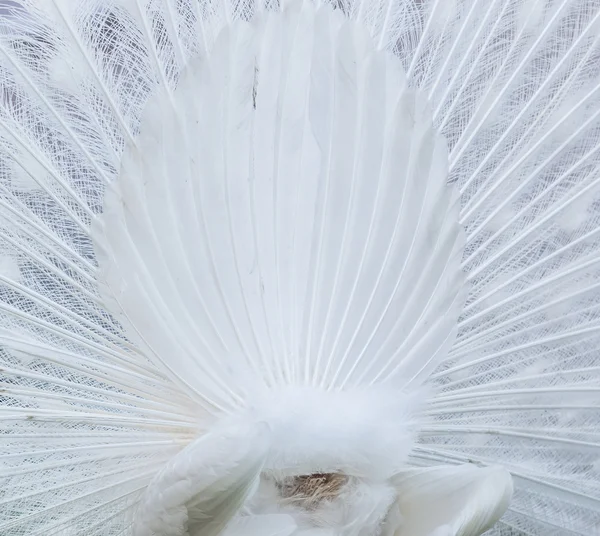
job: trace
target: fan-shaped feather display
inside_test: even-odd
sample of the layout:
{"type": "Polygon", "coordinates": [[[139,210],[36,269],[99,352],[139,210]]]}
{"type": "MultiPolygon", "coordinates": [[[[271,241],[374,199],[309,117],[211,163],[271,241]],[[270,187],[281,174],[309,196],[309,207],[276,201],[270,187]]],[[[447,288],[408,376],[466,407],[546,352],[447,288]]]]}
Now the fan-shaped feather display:
{"type": "Polygon", "coordinates": [[[0,5],[0,532],[4,536],[412,536],[537,535],[600,534],[600,31],[600,1],[581,0],[4,0],[0,5]]]}

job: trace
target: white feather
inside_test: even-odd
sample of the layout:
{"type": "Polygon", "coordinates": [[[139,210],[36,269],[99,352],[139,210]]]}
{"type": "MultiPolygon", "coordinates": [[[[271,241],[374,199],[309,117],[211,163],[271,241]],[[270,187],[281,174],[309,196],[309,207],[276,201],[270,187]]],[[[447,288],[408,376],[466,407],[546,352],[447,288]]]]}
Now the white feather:
{"type": "Polygon", "coordinates": [[[477,536],[493,526],[507,508],[513,494],[513,484],[509,472],[499,467],[480,468],[474,465],[461,466],[431,467],[410,469],[394,476],[393,482],[398,491],[397,501],[402,521],[402,530],[413,536],[447,535],[458,536],[477,536]]]}
{"type": "Polygon", "coordinates": [[[386,96],[386,57],[367,46],[369,39],[356,28],[323,8],[315,14],[306,5],[298,15],[292,11],[282,19],[267,18],[263,33],[241,23],[222,34],[208,61],[194,65],[183,75],[172,101],[163,93],[150,102],[135,146],[126,149],[121,177],[105,202],[103,219],[98,231],[100,279],[106,281],[105,303],[114,303],[111,310],[135,329],[138,341],[160,368],[208,407],[226,410],[249,395],[247,386],[313,385],[328,389],[392,380],[399,387],[420,373],[451,333],[461,306],[462,275],[459,269],[460,233],[456,224],[458,205],[445,186],[447,153],[443,141],[433,133],[425,102],[406,89],[386,96]],[[280,49],[280,60],[265,56],[280,49]]]}
{"type": "Polygon", "coordinates": [[[133,536],[210,536],[220,534],[231,521],[252,491],[263,465],[268,446],[265,427],[252,428],[239,425],[233,429],[215,429],[190,444],[173,458],[154,478],[142,495],[140,504],[136,512],[133,527],[133,536]]]}
{"type": "MultiPolygon", "coordinates": [[[[0,4],[0,322],[0,533],[12,536],[132,534],[134,514],[155,476],[174,477],[167,468],[226,421],[251,426],[264,421],[271,429],[268,453],[254,440],[211,451],[211,460],[237,476],[215,495],[204,490],[209,473],[197,473],[195,501],[233,521],[224,532],[275,534],[391,536],[414,527],[439,534],[478,534],[506,509],[510,486],[504,473],[472,467],[409,469],[404,465],[479,464],[505,467],[513,476],[516,493],[492,534],[594,534],[600,513],[599,430],[600,263],[598,173],[600,162],[600,6],[596,0],[355,0],[310,2],[170,0],[6,0],[0,4]],[[359,474],[328,511],[282,513],[277,488],[257,513],[257,496],[245,487],[257,477],[259,459],[266,464],[260,481],[279,473],[341,469],[359,474]],[[385,477],[397,471],[414,479],[408,489],[392,490],[385,477]],[[225,510],[211,500],[216,497],[236,497],[225,510]],[[425,397],[424,416],[413,402],[425,397]]],[[[160,498],[150,506],[139,527],[167,505],[160,498]]],[[[189,497],[178,496],[171,506],[187,510],[189,497]]]]}
{"type": "Polygon", "coordinates": [[[265,514],[267,515],[245,516],[241,516],[230,523],[223,533],[225,536],[288,536],[293,533],[297,533],[297,526],[292,516],[281,514],[265,514]]]}

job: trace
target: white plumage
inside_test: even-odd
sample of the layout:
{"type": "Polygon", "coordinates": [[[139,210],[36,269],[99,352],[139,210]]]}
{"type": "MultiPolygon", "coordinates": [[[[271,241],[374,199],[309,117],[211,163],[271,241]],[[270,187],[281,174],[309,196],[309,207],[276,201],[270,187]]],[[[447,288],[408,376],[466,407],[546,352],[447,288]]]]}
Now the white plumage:
{"type": "Polygon", "coordinates": [[[336,2],[238,0],[3,0],[0,13],[0,534],[8,536],[58,535],[113,536],[476,536],[489,529],[496,535],[591,535],[600,531],[600,172],[600,2],[593,0],[351,0],[336,2]]]}

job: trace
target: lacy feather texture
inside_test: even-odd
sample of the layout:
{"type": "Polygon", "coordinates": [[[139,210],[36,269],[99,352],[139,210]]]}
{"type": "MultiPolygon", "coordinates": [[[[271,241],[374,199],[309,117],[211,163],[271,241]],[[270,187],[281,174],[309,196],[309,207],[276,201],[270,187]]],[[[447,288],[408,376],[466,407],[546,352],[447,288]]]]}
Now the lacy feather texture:
{"type": "Polygon", "coordinates": [[[591,536],[600,533],[600,117],[600,0],[0,0],[0,535],[5,536],[480,536],[591,536]]]}

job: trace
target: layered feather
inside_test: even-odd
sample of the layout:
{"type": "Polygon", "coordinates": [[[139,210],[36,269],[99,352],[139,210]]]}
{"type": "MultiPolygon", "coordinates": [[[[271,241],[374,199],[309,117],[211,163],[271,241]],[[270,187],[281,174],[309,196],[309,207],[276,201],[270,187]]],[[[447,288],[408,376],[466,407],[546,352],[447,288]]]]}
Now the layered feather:
{"type": "Polygon", "coordinates": [[[403,521],[401,530],[414,536],[441,536],[445,535],[472,536],[481,534],[493,526],[507,508],[512,497],[513,485],[509,474],[495,466],[482,468],[472,465],[417,468],[408,469],[396,475],[393,480],[395,487],[399,490],[398,509],[403,521]]]}
{"type": "MultiPolygon", "coordinates": [[[[133,536],[213,536],[220,535],[257,486],[259,476],[264,464],[269,445],[266,426],[245,426],[238,422],[236,428],[214,429],[198,438],[170,460],[153,479],[143,494],[139,506],[136,510],[133,527],[133,536]]],[[[294,524],[284,520],[283,529],[294,524]]],[[[234,526],[231,530],[234,534],[239,529],[234,526]]],[[[265,530],[269,530],[269,523],[265,523],[265,530]]]]}
{"type": "MultiPolygon", "coordinates": [[[[238,65],[239,88],[207,94],[209,82],[188,86],[188,101],[204,107],[195,91],[209,97],[212,130],[191,124],[176,102],[188,76],[203,72],[195,57],[211,52],[225,24],[283,10],[279,3],[133,0],[20,2],[3,7],[0,29],[0,179],[2,368],[0,525],[3,534],[126,534],[136,503],[153,476],[222,411],[239,407],[251,385],[282,385],[291,379],[326,388],[367,384],[418,385],[434,367],[429,418],[412,459],[415,464],[478,462],[508,466],[516,480],[515,500],[495,530],[499,534],[593,534],[600,510],[598,371],[598,110],[599,4],[594,0],[488,0],[372,1],[336,3],[335,32],[348,32],[343,17],[356,21],[389,56],[375,61],[367,38],[342,47],[323,27],[285,26],[280,15],[266,17],[258,44],[246,25],[232,26],[233,46],[214,66],[238,65]],[[410,182],[401,127],[394,145],[384,146],[378,135],[394,140],[390,128],[403,122],[391,113],[391,98],[412,99],[410,87],[428,96],[434,125],[448,141],[450,181],[461,191],[458,216],[467,233],[463,266],[471,287],[452,349],[451,302],[452,281],[440,278],[438,256],[453,262],[452,227],[443,219],[434,221],[444,238],[426,261],[409,232],[391,241],[394,227],[419,231],[420,200],[444,199],[444,169],[430,173],[427,183],[410,182]],[[92,245],[90,226],[104,210],[104,196],[133,199],[140,190],[146,202],[132,208],[118,254],[92,245]],[[344,105],[358,112],[341,117],[334,105],[319,112],[303,90],[329,72],[330,82],[314,88],[326,98],[338,71],[326,68],[335,50],[351,79],[372,82],[347,93],[344,105]],[[232,189],[251,167],[247,159],[234,158],[228,182],[209,176],[221,190],[191,190],[212,182],[184,183],[193,170],[175,154],[189,153],[190,141],[198,142],[198,159],[222,174],[220,155],[258,155],[245,191],[232,189]],[[160,159],[164,145],[178,148],[164,160],[176,182],[116,182],[125,145],[124,176],[132,166],[157,178],[162,170],[135,161],[143,143],[160,159]],[[105,259],[113,259],[124,277],[139,274],[104,308],[112,276],[105,259]],[[135,321],[115,300],[133,291],[148,298],[135,321]],[[164,123],[159,139],[145,138],[142,117],[149,95],[162,94],[143,121],[164,123]],[[221,270],[208,270],[200,217],[207,217],[207,235],[214,247],[221,270]],[[147,272],[124,262],[142,249],[147,272]],[[228,343],[228,361],[213,359],[223,347],[213,323],[228,343]],[[416,202],[401,206],[399,194],[402,183],[416,202]],[[332,156],[329,168],[313,165],[321,151],[332,156]],[[156,311],[161,329],[141,328],[156,311]],[[250,215],[249,186],[260,209],[250,215]],[[224,122],[217,121],[225,102],[232,115],[224,122]],[[271,234],[248,240],[256,229],[270,229],[271,234]],[[354,56],[364,59],[362,72],[347,59],[354,56]],[[186,250],[181,243],[193,237],[199,247],[186,250]],[[317,34],[330,53],[314,49],[317,34]],[[300,28],[313,39],[294,40],[300,28]],[[385,72],[385,86],[371,83],[385,72]],[[142,223],[144,241],[134,240],[142,223]],[[244,137],[260,128],[265,136],[244,137]],[[307,120],[319,128],[307,133],[307,120]]],[[[443,144],[430,132],[431,155],[443,144]]],[[[103,218],[106,237],[119,232],[103,218]]]]}
{"type": "Polygon", "coordinates": [[[425,100],[405,87],[395,59],[375,50],[367,33],[328,9],[318,10],[298,5],[281,15],[271,14],[253,25],[238,23],[222,33],[209,58],[189,66],[170,98],[163,92],[150,101],[134,146],[127,148],[119,181],[111,186],[94,239],[98,246],[103,301],[156,365],[210,412],[231,411],[277,386],[307,386],[329,390],[370,386],[384,381],[397,388],[420,384],[451,344],[464,297],[460,259],[462,243],[458,219],[458,201],[447,186],[447,153],[444,141],[433,132],[425,100]]]}

